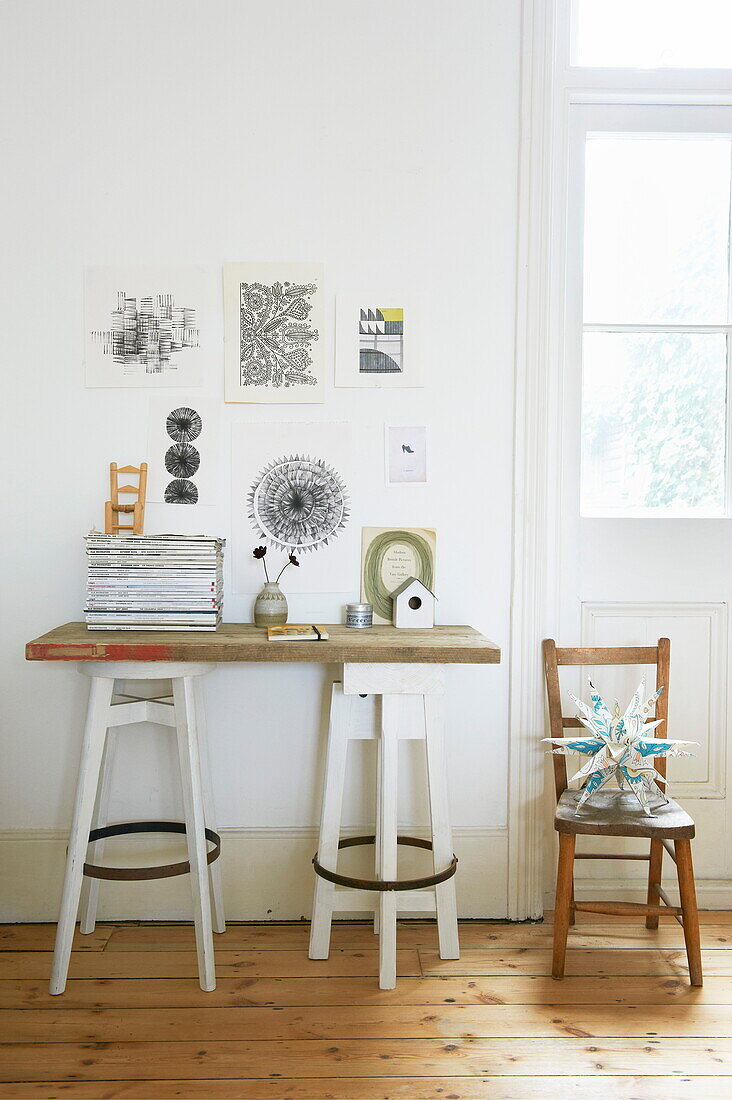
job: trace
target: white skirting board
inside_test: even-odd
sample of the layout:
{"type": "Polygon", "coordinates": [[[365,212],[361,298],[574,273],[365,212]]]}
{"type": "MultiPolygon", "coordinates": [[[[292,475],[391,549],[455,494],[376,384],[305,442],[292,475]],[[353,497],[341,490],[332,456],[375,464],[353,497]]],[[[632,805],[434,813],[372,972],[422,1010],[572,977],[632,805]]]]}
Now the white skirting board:
{"type": "MultiPolygon", "coordinates": [[[[296,920],[310,917],[314,877],[311,861],[317,846],[317,829],[313,827],[292,828],[222,828],[222,869],[227,920],[296,920]]],[[[0,833],[0,922],[56,921],[61,894],[67,834],[59,830],[8,830],[0,833]]],[[[459,861],[456,883],[460,918],[505,918],[507,910],[507,831],[503,828],[455,828],[454,845],[459,861]]],[[[188,876],[154,881],[101,883],[98,920],[191,919],[191,902],[188,876]]],[[[108,842],[104,858],[111,863],[134,865],[166,863],[185,858],[183,845],[163,837],[140,837],[108,842]]],[[[372,848],[345,850],[338,868],[368,877],[372,872],[372,848]]],[[[407,848],[400,852],[400,875],[418,874],[422,868],[429,868],[430,853],[407,848]]],[[[343,836],[374,832],[368,825],[343,831],[343,836]]],[[[399,831],[424,836],[424,829],[404,824],[399,831]]]]}

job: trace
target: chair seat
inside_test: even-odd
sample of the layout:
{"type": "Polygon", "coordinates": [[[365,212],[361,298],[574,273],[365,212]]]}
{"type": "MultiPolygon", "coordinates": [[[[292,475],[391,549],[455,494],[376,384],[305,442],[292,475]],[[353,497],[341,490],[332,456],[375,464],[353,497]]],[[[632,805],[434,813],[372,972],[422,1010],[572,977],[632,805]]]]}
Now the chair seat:
{"type": "Polygon", "coordinates": [[[618,790],[600,791],[590,797],[577,813],[576,791],[566,790],[561,796],[557,805],[554,827],[560,833],[675,839],[694,838],[695,826],[693,819],[673,799],[664,804],[657,798],[650,798],[650,804],[654,817],[647,816],[633,793],[618,790]]]}

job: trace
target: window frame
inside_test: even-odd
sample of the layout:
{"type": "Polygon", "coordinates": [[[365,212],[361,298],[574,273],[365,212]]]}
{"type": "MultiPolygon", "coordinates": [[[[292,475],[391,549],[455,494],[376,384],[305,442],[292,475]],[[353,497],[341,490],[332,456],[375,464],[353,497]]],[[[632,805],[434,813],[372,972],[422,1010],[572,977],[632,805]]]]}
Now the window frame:
{"type": "Polygon", "coordinates": [[[589,135],[684,135],[722,137],[730,141],[730,152],[732,157],[732,106],[652,104],[621,104],[613,103],[575,104],[570,106],[566,162],[568,190],[565,280],[565,311],[566,393],[568,406],[567,431],[571,452],[578,456],[576,494],[577,505],[581,519],[635,519],[682,520],[723,519],[732,517],[732,193],[730,197],[730,226],[728,232],[728,310],[726,323],[714,325],[672,324],[620,324],[608,322],[585,323],[583,315],[585,169],[585,147],[589,135]],[[725,482],[723,508],[687,511],[660,509],[583,509],[581,488],[583,349],[584,334],[589,331],[638,333],[667,332],[720,334],[726,339],[725,482]]]}
{"type": "Polygon", "coordinates": [[[675,102],[686,102],[688,96],[705,96],[710,104],[732,103],[732,68],[693,68],[663,67],[653,68],[583,66],[572,63],[573,41],[576,25],[574,14],[576,0],[554,0],[556,16],[554,45],[555,77],[558,86],[591,94],[593,90],[599,91],[601,100],[607,102],[611,95],[636,97],[645,93],[652,102],[659,103],[666,94],[675,102]]]}

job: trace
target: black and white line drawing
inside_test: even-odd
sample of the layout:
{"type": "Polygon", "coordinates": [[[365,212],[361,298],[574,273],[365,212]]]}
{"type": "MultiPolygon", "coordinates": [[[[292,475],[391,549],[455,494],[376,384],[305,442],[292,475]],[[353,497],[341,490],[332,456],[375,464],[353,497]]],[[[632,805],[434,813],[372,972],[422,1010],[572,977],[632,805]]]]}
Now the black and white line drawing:
{"type": "Polygon", "coordinates": [[[317,379],[312,372],[312,346],[320,337],[320,333],[308,321],[312,308],[312,298],[319,292],[315,283],[295,285],[285,281],[268,286],[260,283],[240,283],[240,383],[241,387],[267,385],[277,388],[298,385],[316,386],[317,379]]]}
{"type": "Polygon", "coordinates": [[[198,438],[203,426],[201,417],[196,410],[188,407],[179,407],[171,411],[166,418],[166,430],[171,439],[179,443],[188,443],[198,438]]]}
{"type": "Polygon", "coordinates": [[[197,473],[201,460],[199,452],[191,443],[175,443],[167,450],[164,461],[166,470],[175,478],[191,478],[197,473]]]}
{"type": "Polygon", "coordinates": [[[194,482],[186,479],[175,479],[169,483],[165,490],[164,497],[165,503],[174,504],[192,505],[198,503],[198,489],[194,482]]]}
{"type": "Polygon", "coordinates": [[[225,322],[226,328],[226,401],[310,402],[321,400],[324,314],[322,268],[313,264],[270,264],[226,264],[224,269],[225,322]]]}
{"type": "Polygon", "coordinates": [[[85,271],[85,310],[86,382],[88,386],[127,386],[134,387],[196,386],[201,384],[201,316],[203,311],[205,281],[199,268],[122,267],[102,268],[91,267],[85,271]]]}
{"type": "Polygon", "coordinates": [[[276,459],[265,467],[251,486],[248,498],[249,516],[253,526],[260,536],[279,548],[296,548],[304,552],[326,546],[349,521],[349,499],[345,484],[339,473],[324,460],[307,456],[293,455],[276,459]]]}
{"type": "Polygon", "coordinates": [[[153,503],[172,503],[189,506],[210,505],[215,503],[220,487],[218,464],[220,454],[219,403],[210,398],[187,395],[173,400],[160,396],[150,399],[148,423],[148,500],[153,503]]]}
{"type": "Polygon", "coordinates": [[[173,355],[185,348],[198,347],[198,332],[195,309],[176,305],[174,295],[165,293],[137,298],[121,290],[117,292],[117,306],[110,312],[110,329],[90,332],[92,341],[100,345],[104,355],[110,356],[120,365],[141,364],[147,374],[159,374],[170,369],[173,355]]]}

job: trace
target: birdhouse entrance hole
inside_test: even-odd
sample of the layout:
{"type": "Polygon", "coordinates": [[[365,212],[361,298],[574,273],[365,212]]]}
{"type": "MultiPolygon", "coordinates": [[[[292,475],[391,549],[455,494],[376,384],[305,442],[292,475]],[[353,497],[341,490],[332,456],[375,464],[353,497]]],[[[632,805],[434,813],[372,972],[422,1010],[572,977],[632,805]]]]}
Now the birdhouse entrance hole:
{"type": "Polygon", "coordinates": [[[422,605],[422,600],[417,596],[412,596],[408,601],[408,606],[413,610],[419,609],[422,605]]]}

